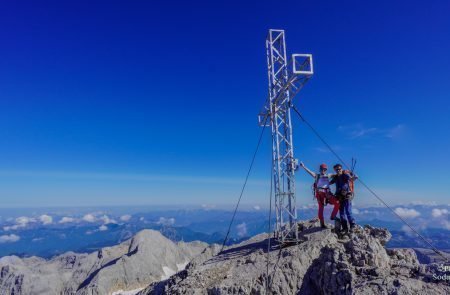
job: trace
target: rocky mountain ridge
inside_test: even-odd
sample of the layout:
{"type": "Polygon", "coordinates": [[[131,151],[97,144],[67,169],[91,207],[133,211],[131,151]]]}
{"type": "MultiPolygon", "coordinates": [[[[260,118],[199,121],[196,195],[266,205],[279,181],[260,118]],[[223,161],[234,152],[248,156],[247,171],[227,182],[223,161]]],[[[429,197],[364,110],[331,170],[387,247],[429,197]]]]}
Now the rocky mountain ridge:
{"type": "Polygon", "coordinates": [[[36,257],[24,258],[9,256],[0,259],[0,294],[137,294],[334,294],[450,294],[449,280],[436,280],[433,275],[442,275],[438,263],[420,264],[413,249],[386,249],[385,245],[391,237],[388,230],[370,226],[358,227],[350,237],[341,238],[330,229],[321,229],[316,219],[299,223],[301,243],[283,248],[270,238],[271,248],[268,252],[269,234],[261,234],[241,243],[227,247],[220,253],[220,245],[197,242],[185,243],[174,243],[154,230],[143,230],[130,239],[118,245],[87,254],[66,253],[48,260],[36,257]]]}
{"type": "Polygon", "coordinates": [[[24,294],[28,295],[39,294],[109,294],[118,290],[129,290],[142,288],[153,282],[163,280],[183,269],[188,262],[195,256],[199,254],[207,247],[206,243],[198,242],[182,243],[184,242],[174,243],[163,236],[160,232],[151,230],[143,230],[130,239],[116,246],[103,248],[98,251],[88,254],[80,254],[69,252],[55,257],[49,260],[36,257],[26,258],[21,258],[14,256],[7,256],[0,259],[0,294],[24,294]]]}
{"type": "Polygon", "coordinates": [[[299,223],[301,243],[284,248],[274,243],[268,256],[268,234],[262,234],[242,243],[227,248],[220,254],[218,246],[212,246],[201,255],[195,258],[185,269],[167,280],[153,283],[138,294],[151,294],[365,294],[450,294],[449,282],[434,280],[433,274],[439,274],[438,264],[421,265],[413,249],[385,249],[384,245],[388,242],[391,236],[388,230],[369,226],[358,227],[350,238],[341,239],[330,229],[321,230],[315,220],[299,223]],[[267,272],[267,260],[269,256],[269,269],[267,272]]]}

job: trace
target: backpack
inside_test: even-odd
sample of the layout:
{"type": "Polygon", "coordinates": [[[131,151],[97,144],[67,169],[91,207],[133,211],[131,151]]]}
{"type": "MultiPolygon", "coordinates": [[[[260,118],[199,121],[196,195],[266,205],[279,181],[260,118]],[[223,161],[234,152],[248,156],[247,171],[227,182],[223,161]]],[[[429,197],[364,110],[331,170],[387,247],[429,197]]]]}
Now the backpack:
{"type": "Polygon", "coordinates": [[[344,170],[344,173],[349,175],[350,177],[349,184],[348,188],[349,186],[349,190],[348,192],[350,196],[349,198],[351,201],[354,197],[354,180],[352,175],[353,173],[349,170],[344,170]]]}
{"type": "Polygon", "coordinates": [[[314,182],[313,186],[314,194],[316,193],[317,189],[317,184],[319,180],[320,176],[320,174],[316,173],[315,181],[314,182]]]}

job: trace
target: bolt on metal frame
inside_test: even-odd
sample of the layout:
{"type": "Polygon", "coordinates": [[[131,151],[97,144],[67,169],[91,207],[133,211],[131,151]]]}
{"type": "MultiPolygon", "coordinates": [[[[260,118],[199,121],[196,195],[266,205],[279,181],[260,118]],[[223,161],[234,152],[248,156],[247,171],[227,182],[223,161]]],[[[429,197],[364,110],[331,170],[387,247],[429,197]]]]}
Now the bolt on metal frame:
{"type": "Polygon", "coordinates": [[[294,149],[292,135],[291,108],[293,99],[313,74],[312,54],[293,54],[289,62],[286,57],[285,31],[270,29],[266,41],[269,88],[269,99],[259,117],[259,121],[261,125],[271,126],[272,134],[272,151],[273,177],[275,197],[276,224],[275,229],[275,238],[282,243],[289,242],[294,242],[298,240],[297,218],[295,184],[295,172],[298,162],[294,157],[294,149]]]}

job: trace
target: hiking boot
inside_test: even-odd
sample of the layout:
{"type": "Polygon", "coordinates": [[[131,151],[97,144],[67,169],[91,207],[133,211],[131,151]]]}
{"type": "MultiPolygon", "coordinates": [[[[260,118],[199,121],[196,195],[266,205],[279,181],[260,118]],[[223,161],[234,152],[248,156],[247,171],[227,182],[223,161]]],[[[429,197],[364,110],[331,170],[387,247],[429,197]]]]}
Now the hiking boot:
{"type": "Polygon", "coordinates": [[[343,219],[341,221],[342,231],[346,233],[347,232],[349,231],[347,220],[343,219]]]}
{"type": "Polygon", "coordinates": [[[337,235],[338,234],[340,233],[342,229],[341,220],[339,218],[335,217],[334,220],[334,231],[337,235]]]}
{"type": "Polygon", "coordinates": [[[328,228],[324,222],[322,220],[321,222],[321,228],[326,229],[328,228]]]}

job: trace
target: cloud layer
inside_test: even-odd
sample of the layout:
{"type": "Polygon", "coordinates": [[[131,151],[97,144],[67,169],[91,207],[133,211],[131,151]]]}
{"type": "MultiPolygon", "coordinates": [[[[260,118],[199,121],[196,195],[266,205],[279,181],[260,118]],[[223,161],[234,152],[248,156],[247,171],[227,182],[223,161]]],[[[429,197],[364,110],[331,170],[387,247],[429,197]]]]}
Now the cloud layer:
{"type": "Polygon", "coordinates": [[[88,222],[92,223],[96,221],[96,217],[92,214],[87,214],[83,216],[82,220],[88,222]]]}
{"type": "Polygon", "coordinates": [[[400,217],[405,218],[413,218],[417,217],[421,215],[418,211],[414,209],[411,209],[399,207],[395,209],[395,213],[399,215],[400,217]]]}
{"type": "Polygon", "coordinates": [[[76,219],[71,217],[62,217],[62,218],[59,222],[60,224],[71,223],[76,221],[76,219]]]}
{"type": "Polygon", "coordinates": [[[175,219],[174,218],[170,218],[160,217],[158,222],[156,223],[159,224],[167,226],[173,225],[175,223],[175,219]]]}
{"type": "Polygon", "coordinates": [[[21,239],[20,238],[20,237],[14,234],[9,234],[11,235],[4,235],[0,236],[0,244],[5,243],[11,243],[16,242],[21,239]]]}
{"type": "Polygon", "coordinates": [[[446,215],[450,212],[446,209],[443,209],[435,208],[433,209],[432,210],[432,215],[434,218],[438,218],[446,215]]]}
{"type": "Polygon", "coordinates": [[[128,214],[124,215],[123,214],[120,218],[120,220],[126,222],[130,220],[132,216],[128,214]]]}
{"type": "Polygon", "coordinates": [[[44,214],[39,217],[39,220],[43,223],[41,224],[48,225],[53,223],[53,218],[51,216],[44,214]]]}

